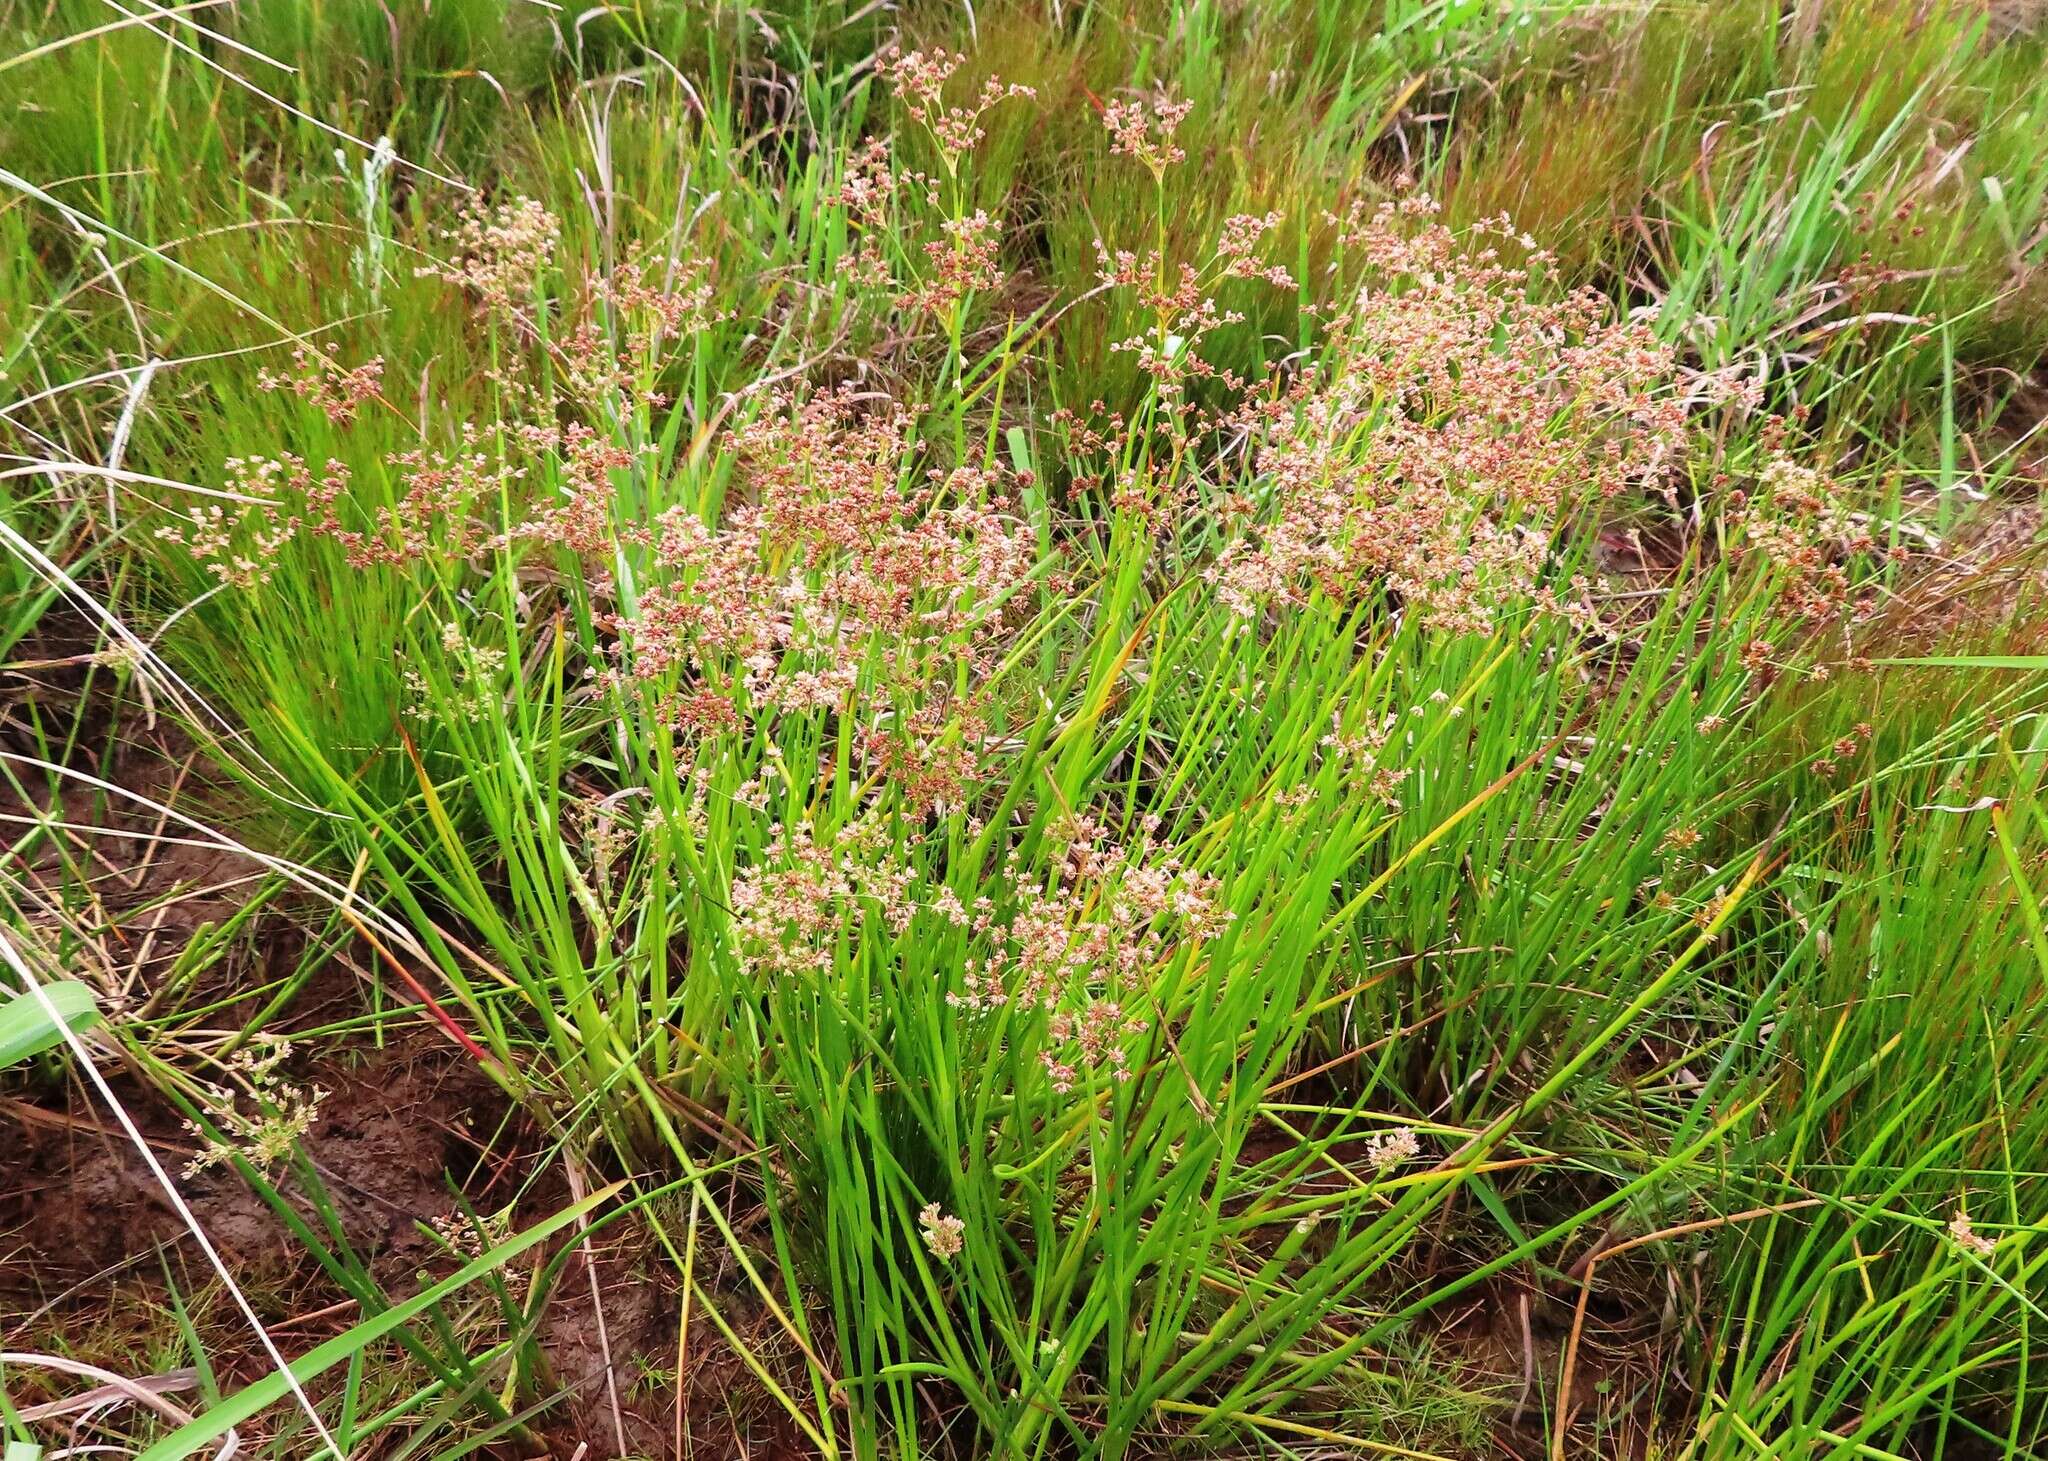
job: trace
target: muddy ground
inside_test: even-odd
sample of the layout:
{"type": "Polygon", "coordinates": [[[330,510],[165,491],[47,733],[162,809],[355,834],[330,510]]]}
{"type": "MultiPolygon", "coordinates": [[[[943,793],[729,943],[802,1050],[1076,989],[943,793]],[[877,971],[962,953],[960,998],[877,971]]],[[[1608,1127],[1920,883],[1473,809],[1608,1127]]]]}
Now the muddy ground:
{"type": "MultiPolygon", "coordinates": [[[[178,1350],[172,1290],[194,1317],[223,1390],[261,1378],[271,1367],[191,1234],[125,1133],[77,1086],[23,1090],[17,1085],[0,1094],[0,1342],[6,1349],[67,1353],[139,1379],[138,1361],[178,1350]]],[[[366,1058],[304,1073],[329,1091],[302,1146],[318,1174],[347,1248],[392,1300],[452,1271],[459,1261],[430,1229],[438,1219],[470,1234],[461,1205],[489,1215],[510,1205],[513,1228],[560,1210],[572,1199],[567,1171],[549,1143],[460,1052],[424,1032],[366,1058]]],[[[677,1385],[681,1290],[644,1230],[616,1224],[568,1262],[536,1332],[544,1390],[558,1399],[535,1425],[535,1441],[502,1443],[480,1454],[496,1457],[790,1456],[798,1453],[765,1397],[699,1314],[689,1339],[696,1358],[677,1385]]],[[[230,1168],[179,1175],[199,1144],[171,1108],[130,1078],[114,1088],[260,1319],[286,1353],[298,1354],[356,1322],[361,1310],[278,1213],[230,1168]]],[[[479,1348],[504,1331],[491,1306],[476,1292],[447,1306],[479,1348]]],[[[305,1190],[279,1168],[273,1174],[301,1217],[318,1222],[305,1190]]],[[[721,1283],[723,1312],[750,1328],[747,1296],[721,1283]]],[[[512,1263],[507,1287],[522,1299],[533,1259],[512,1263]]],[[[57,1384],[16,1401],[65,1394],[57,1384]]]]}

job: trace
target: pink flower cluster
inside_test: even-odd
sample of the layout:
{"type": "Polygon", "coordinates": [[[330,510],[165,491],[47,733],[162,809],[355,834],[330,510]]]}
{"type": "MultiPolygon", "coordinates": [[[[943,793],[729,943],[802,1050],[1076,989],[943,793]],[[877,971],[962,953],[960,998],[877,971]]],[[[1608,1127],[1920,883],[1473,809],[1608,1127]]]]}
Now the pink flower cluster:
{"type": "Polygon", "coordinates": [[[1221,598],[1247,616],[1269,603],[1303,601],[1312,588],[1341,603],[1385,593],[1432,628],[1455,633],[1489,633],[1503,607],[1522,603],[1587,620],[1582,587],[1562,594],[1543,580],[1558,535],[1579,505],[1662,485],[1686,439],[1684,405],[1670,388],[1676,364],[1642,324],[1615,320],[1597,294],[1556,290],[1547,258],[1496,220],[1463,239],[1438,222],[1427,199],[1412,197],[1333,222],[1349,262],[1363,267],[1352,307],[1333,321],[1329,357],[1343,362],[1343,373],[1319,385],[1305,381],[1249,414],[1261,423],[1250,526],[1221,553],[1209,572],[1221,598]],[[1523,261],[1510,263],[1501,245],[1512,245],[1523,261]]]}
{"type": "Polygon", "coordinates": [[[986,135],[983,119],[989,111],[1006,99],[1035,97],[1035,91],[1027,85],[1006,85],[993,75],[986,80],[971,106],[947,106],[942,97],[947,81],[968,59],[960,53],[914,51],[885,53],[878,62],[879,73],[894,87],[911,118],[925,128],[938,148],[948,174],[955,172],[961,159],[976,148],[986,135]]]}
{"type": "Polygon", "coordinates": [[[1111,153],[1136,159],[1157,177],[1168,167],[1185,159],[1185,153],[1172,139],[1191,111],[1192,103],[1162,96],[1148,100],[1110,102],[1102,108],[1102,122],[1111,136],[1111,153]]]}
{"type": "Polygon", "coordinates": [[[1056,1093],[1071,1091],[1092,1072],[1123,1080],[1128,1075],[1128,1046],[1149,1024],[1130,1002],[1146,998],[1158,972],[1181,951],[1197,949],[1220,933],[1231,915],[1219,906],[1217,880],[1192,870],[1154,841],[1158,823],[1149,820],[1129,846],[1113,843],[1100,822],[1080,814],[1065,818],[1051,831],[1062,854],[1059,873],[1045,885],[1020,887],[1015,912],[1006,924],[984,914],[974,925],[989,951],[966,962],[960,990],[948,1002],[968,1010],[990,1011],[1007,1006],[1044,1015],[1044,1041],[1038,1057],[1056,1093]]]}
{"type": "Polygon", "coordinates": [[[827,708],[863,717],[862,747],[883,769],[903,776],[917,806],[948,801],[972,771],[977,720],[953,693],[963,674],[970,683],[985,675],[1012,619],[1004,611],[1032,581],[1038,562],[1035,538],[1008,510],[1017,475],[991,467],[915,473],[911,414],[893,407],[868,410],[855,394],[839,390],[798,402],[781,397],[733,443],[748,498],[712,525],[683,507],[665,512],[646,539],[655,572],[629,613],[619,616],[617,682],[636,682],[654,692],[673,726],[710,734],[746,718],[827,708]]]}

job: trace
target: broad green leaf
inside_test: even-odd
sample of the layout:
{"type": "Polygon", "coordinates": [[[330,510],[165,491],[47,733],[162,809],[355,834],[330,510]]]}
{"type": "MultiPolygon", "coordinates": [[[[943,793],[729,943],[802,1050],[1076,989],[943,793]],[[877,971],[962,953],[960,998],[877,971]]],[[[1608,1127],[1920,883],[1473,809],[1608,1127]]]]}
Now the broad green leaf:
{"type": "Polygon", "coordinates": [[[29,990],[15,995],[0,1007],[0,1069],[8,1068],[63,1042],[66,1028],[76,1033],[92,1027],[101,1020],[91,988],[77,981],[61,981],[43,986],[40,992],[29,990]]]}

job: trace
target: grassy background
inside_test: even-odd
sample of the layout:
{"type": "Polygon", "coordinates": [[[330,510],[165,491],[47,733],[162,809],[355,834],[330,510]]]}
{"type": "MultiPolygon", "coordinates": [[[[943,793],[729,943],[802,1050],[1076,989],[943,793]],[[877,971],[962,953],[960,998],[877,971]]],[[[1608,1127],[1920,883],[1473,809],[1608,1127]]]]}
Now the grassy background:
{"type": "Polygon", "coordinates": [[[239,1442],[264,1454],[1390,1455],[2028,1457],[2043,1451],[2048,855],[2039,511],[2048,242],[2048,38],[2029,7],[1913,0],[1545,5],[1403,0],[686,4],[0,2],[0,736],[8,993],[81,979],[107,1018],[5,1075],[9,1122],[139,1119],[188,1193],[248,1192],[297,1276],[289,1287],[187,1245],[126,1289],[72,1282],[32,1240],[10,1251],[0,1422],[25,1451],[64,1444],[53,1403],[97,1384],[187,1371],[174,1401],[93,1415],[100,1442],[158,1459],[239,1442]],[[388,1051],[419,1047],[475,1083],[486,1130],[366,1239],[331,1145],[388,1051]],[[938,107],[972,107],[987,77],[1015,87],[952,147],[886,48],[961,52],[938,107]],[[1119,154],[1104,109],[1184,100],[1172,164],[1119,154]],[[502,228],[534,199],[553,230],[481,287],[465,215],[502,228]],[[1217,247],[1230,218],[1272,214],[1251,278],[1217,247]],[[994,252],[955,290],[945,271],[980,212],[994,252]],[[562,1314],[593,1318],[604,1362],[576,1373],[562,1314]],[[1099,278],[1098,243],[1134,256],[1122,283],[1099,278]],[[341,375],[376,360],[374,388],[340,402],[341,375]],[[227,559],[192,547],[214,510],[227,559]]]}

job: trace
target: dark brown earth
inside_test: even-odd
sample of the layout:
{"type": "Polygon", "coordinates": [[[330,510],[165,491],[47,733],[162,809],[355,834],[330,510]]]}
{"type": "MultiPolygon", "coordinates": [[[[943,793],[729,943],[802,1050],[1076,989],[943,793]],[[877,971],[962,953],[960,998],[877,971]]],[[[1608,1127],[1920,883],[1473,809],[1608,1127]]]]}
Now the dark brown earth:
{"type": "MultiPolygon", "coordinates": [[[[168,1279],[194,1314],[204,1309],[207,1354],[226,1388],[258,1379],[271,1368],[244,1320],[230,1307],[204,1256],[121,1129],[77,1088],[30,1089],[0,1086],[0,1347],[65,1353],[132,1375],[137,1351],[163,1345],[168,1279]],[[153,1314],[157,1333],[137,1332],[153,1314]]],[[[330,1091],[302,1147],[317,1169],[349,1249],[394,1300],[453,1270],[456,1260],[421,1226],[459,1211],[457,1196],[484,1214],[512,1204],[515,1228],[557,1211],[572,1199],[566,1173],[550,1144],[458,1050],[424,1030],[349,1067],[321,1066],[293,1073],[330,1091]]],[[[488,1450],[487,1457],[676,1456],[680,1394],[685,1447],[693,1457],[801,1455],[757,1384],[701,1317],[691,1325],[688,1383],[676,1385],[680,1299],[670,1267],[642,1231],[618,1223],[593,1240],[594,1259],[570,1258],[537,1330],[544,1390],[560,1399],[535,1425],[540,1440],[488,1450]]],[[[197,1144],[166,1105],[125,1077],[114,1088],[252,1305],[286,1354],[298,1354],[354,1323],[357,1307],[266,1202],[229,1169],[178,1176],[197,1144]]],[[[706,1264],[722,1313],[744,1333],[765,1329],[750,1302],[706,1264]]],[[[505,1273],[509,1290],[522,1299],[533,1260],[521,1257],[505,1273]]],[[[272,1174],[309,1219],[307,1196],[280,1170],[272,1174]]]]}
{"type": "MultiPolygon", "coordinates": [[[[326,1071],[310,1078],[332,1088],[306,1144],[350,1242],[382,1277],[395,1277],[431,1259],[437,1246],[416,1227],[452,1210],[451,1182],[489,1187],[481,1136],[499,1120],[487,1079],[411,1048],[383,1053],[354,1073],[326,1071]]],[[[42,1282],[76,1283],[147,1248],[188,1241],[185,1228],[132,1144],[103,1111],[82,1101],[75,1091],[0,1098],[0,1112],[16,1129],[0,1153],[0,1221],[42,1282]]],[[[191,1210],[233,1271],[264,1280],[282,1277],[299,1261],[279,1217],[230,1169],[215,1168],[178,1181],[191,1210]]],[[[198,1146],[173,1115],[126,1082],[122,1095],[161,1162],[175,1175],[198,1146]]]]}

